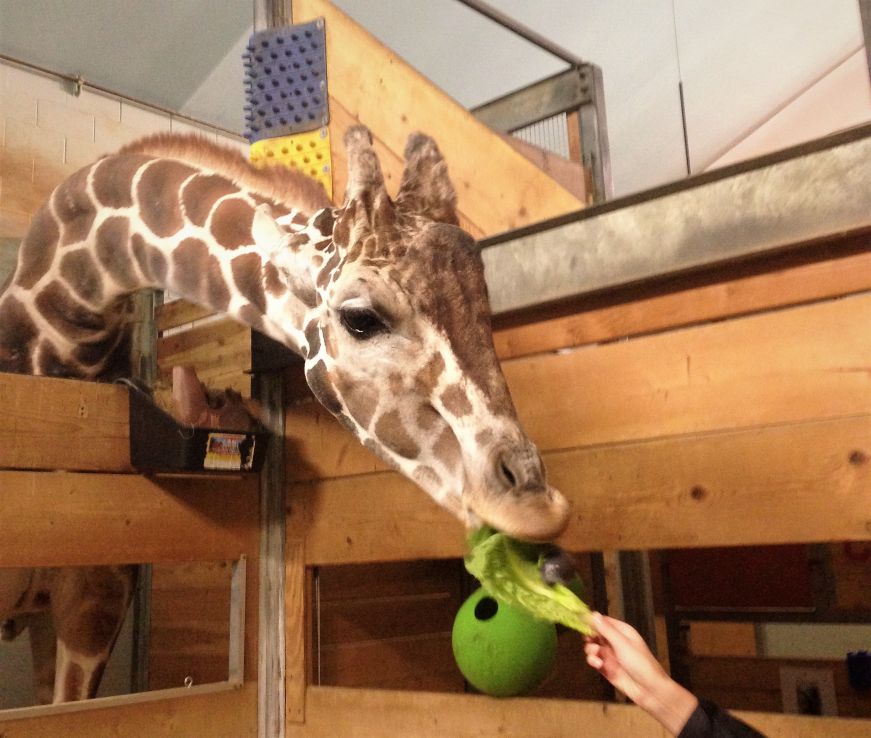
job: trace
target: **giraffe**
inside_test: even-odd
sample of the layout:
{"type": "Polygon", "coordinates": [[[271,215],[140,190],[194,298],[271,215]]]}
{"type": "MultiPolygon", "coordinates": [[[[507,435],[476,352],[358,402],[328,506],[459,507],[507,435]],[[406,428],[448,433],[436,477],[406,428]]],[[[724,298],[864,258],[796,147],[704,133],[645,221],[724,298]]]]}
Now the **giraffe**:
{"type": "Polygon", "coordinates": [[[0,370],[104,380],[129,373],[127,299],[137,288],[160,288],[234,318],[286,345],[304,359],[305,377],[314,395],[359,441],[409,478],[469,528],[486,523],[513,536],[532,541],[552,540],[567,526],[570,513],[568,501],[548,483],[540,454],[521,428],[493,346],[483,263],[473,238],[457,226],[456,193],[434,139],[418,132],[409,136],[398,194],[390,198],[368,128],[354,125],[343,137],[349,163],[346,196],[341,207],[332,207],[319,185],[295,172],[279,168],[255,169],[240,154],[195,137],[164,134],[145,138],[80,170],[59,186],[36,216],[21,246],[17,267],[0,298],[0,370]]]}

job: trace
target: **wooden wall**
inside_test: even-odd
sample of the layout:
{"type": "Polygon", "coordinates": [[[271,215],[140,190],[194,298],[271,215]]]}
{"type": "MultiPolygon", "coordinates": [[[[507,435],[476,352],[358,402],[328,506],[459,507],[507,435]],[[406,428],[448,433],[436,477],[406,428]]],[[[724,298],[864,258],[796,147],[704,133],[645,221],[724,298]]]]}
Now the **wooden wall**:
{"type": "MultiPolygon", "coordinates": [[[[101,565],[119,563],[154,563],[158,572],[158,589],[174,588],[159,577],[166,564],[189,574],[185,607],[197,609],[198,620],[188,617],[187,628],[195,621],[210,637],[227,638],[203,613],[228,612],[229,603],[194,598],[205,562],[224,562],[247,557],[244,686],[199,694],[134,704],[115,703],[116,698],[95,701],[84,711],[45,714],[37,708],[0,713],[0,733],[9,738],[66,735],[117,735],[151,737],[204,734],[237,738],[256,735],[257,624],[259,535],[259,488],[256,477],[148,477],[120,472],[128,461],[123,453],[99,469],[100,459],[73,444],[63,445],[65,427],[67,440],[75,438],[88,415],[103,429],[124,426],[126,388],[76,381],[4,375],[3,388],[18,401],[16,414],[4,414],[3,421],[30,431],[29,441],[54,460],[57,468],[64,468],[62,453],[66,449],[66,466],[88,469],[77,473],[49,470],[44,459],[32,460],[6,448],[0,459],[0,484],[4,497],[4,513],[0,518],[0,567],[101,565]],[[40,426],[48,429],[44,438],[37,434],[40,426]]],[[[174,658],[178,670],[184,670],[182,650],[176,642],[174,658]]],[[[202,681],[217,676],[218,668],[193,675],[202,681]]],[[[187,630],[185,648],[197,648],[190,638],[197,630],[187,630]]],[[[171,634],[158,631],[158,659],[163,655],[160,638],[171,634]]],[[[112,447],[97,438],[89,442],[106,450],[112,447]]],[[[170,599],[159,599],[165,606],[174,607],[170,599]]],[[[222,679],[228,679],[225,661],[222,679]]]]}
{"type": "MultiPolygon", "coordinates": [[[[867,512],[871,497],[871,378],[865,370],[871,360],[871,239],[857,237],[815,246],[750,264],[586,300],[558,313],[500,326],[494,337],[521,420],[543,452],[551,481],[574,501],[574,518],[561,543],[579,551],[854,540],[871,538],[867,512]]],[[[287,411],[290,474],[288,537],[298,542],[307,566],[461,556],[463,531],[421,492],[389,470],[333,422],[290,378],[298,403],[287,411]]],[[[478,729],[504,728],[507,735],[522,735],[526,701],[480,701],[448,696],[346,691],[321,687],[298,691],[305,719],[297,734],[343,733],[352,720],[382,735],[398,729],[419,737],[436,732],[421,714],[451,703],[478,729]]],[[[595,735],[658,735],[656,728],[630,710],[594,710],[604,724],[595,735]],[[626,730],[631,720],[640,721],[636,732],[626,730]]],[[[774,737],[796,735],[793,718],[755,713],[749,720],[774,737]]],[[[592,719],[591,703],[563,703],[553,708],[544,700],[534,710],[564,709],[562,718],[592,719]]],[[[869,724],[838,721],[838,735],[860,734],[869,724]]],[[[802,735],[830,735],[823,722],[801,723],[802,735]]],[[[467,727],[438,725],[452,735],[466,735],[467,727]]]]}

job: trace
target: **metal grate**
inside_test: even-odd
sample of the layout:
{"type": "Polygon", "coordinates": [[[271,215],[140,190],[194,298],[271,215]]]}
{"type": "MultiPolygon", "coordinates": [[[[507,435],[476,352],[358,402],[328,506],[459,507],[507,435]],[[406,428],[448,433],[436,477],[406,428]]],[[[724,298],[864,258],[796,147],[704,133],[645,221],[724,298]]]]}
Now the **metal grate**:
{"type": "Polygon", "coordinates": [[[566,113],[561,113],[549,118],[513,131],[512,135],[526,142],[565,158],[569,158],[569,139],[566,113]]]}

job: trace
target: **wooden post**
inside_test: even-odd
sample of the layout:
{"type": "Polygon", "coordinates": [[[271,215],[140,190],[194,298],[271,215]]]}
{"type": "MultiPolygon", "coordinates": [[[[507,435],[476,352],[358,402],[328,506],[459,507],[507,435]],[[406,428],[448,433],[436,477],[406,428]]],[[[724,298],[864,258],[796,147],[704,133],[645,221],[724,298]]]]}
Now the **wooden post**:
{"type": "MultiPolygon", "coordinates": [[[[285,553],[286,519],[285,514],[284,392],[281,372],[258,374],[255,379],[255,394],[264,409],[264,422],[273,434],[264,468],[260,480],[260,523],[261,531],[260,554],[258,687],[258,738],[284,738],[286,727],[286,691],[285,684],[286,664],[284,619],[285,615],[285,553]]],[[[260,30],[290,24],[292,20],[291,0],[255,0],[254,30],[260,30]]]]}

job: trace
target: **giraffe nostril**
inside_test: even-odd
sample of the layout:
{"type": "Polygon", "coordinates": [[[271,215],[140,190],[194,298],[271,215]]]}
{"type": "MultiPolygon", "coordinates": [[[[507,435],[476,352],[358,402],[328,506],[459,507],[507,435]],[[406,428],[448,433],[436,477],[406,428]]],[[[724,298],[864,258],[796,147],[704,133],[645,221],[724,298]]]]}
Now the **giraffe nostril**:
{"type": "Polygon", "coordinates": [[[503,460],[499,462],[499,475],[502,481],[505,482],[508,487],[512,488],[516,486],[517,480],[515,475],[507,464],[503,460]]]}

